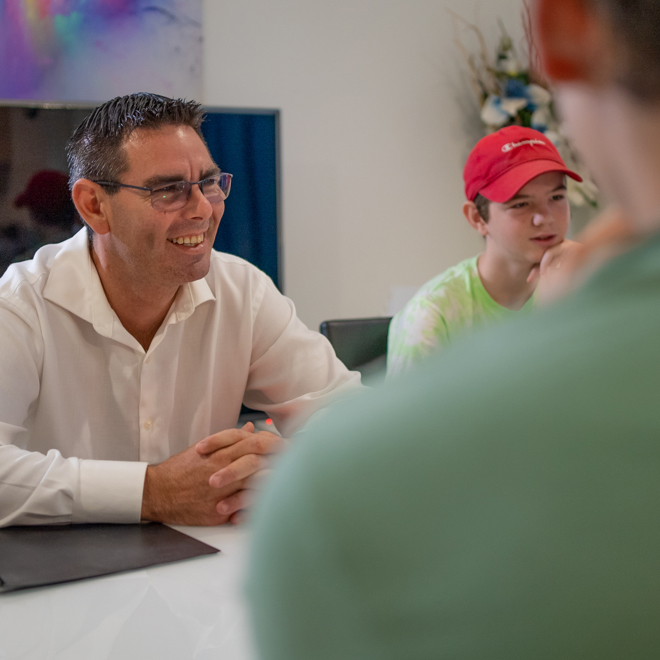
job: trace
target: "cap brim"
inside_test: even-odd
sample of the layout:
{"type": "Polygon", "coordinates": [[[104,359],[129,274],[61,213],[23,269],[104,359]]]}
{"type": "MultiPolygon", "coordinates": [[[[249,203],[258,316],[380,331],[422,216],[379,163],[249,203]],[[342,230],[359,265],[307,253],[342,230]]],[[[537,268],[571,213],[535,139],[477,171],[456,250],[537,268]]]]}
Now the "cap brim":
{"type": "Polygon", "coordinates": [[[552,160],[535,160],[522,163],[508,170],[493,182],[481,189],[479,193],[488,200],[498,203],[503,203],[513,198],[519,190],[533,179],[542,174],[555,171],[569,176],[580,183],[583,179],[578,174],[552,160]]]}

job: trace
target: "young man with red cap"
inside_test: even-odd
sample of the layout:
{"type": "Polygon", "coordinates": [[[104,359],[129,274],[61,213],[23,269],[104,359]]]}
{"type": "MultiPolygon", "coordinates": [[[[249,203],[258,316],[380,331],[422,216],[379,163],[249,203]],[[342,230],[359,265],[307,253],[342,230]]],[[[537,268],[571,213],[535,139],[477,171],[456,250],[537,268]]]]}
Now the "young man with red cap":
{"type": "Polygon", "coordinates": [[[535,130],[518,126],[508,126],[481,139],[470,153],[464,169],[466,201],[462,210],[469,224],[486,239],[485,250],[479,255],[463,261],[427,282],[391,323],[388,341],[388,376],[404,372],[472,327],[511,317],[530,308],[537,281],[538,267],[546,251],[559,245],[564,241],[570,218],[565,181],[566,174],[579,182],[580,176],[568,169],[555,147],[546,136],[535,130]]]}

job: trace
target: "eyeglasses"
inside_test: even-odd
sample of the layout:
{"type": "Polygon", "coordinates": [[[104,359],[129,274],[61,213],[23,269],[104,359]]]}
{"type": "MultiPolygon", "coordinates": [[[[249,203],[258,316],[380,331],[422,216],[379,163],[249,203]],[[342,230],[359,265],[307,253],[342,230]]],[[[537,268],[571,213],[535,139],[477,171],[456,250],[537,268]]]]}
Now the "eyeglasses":
{"type": "Polygon", "coordinates": [[[173,211],[184,207],[188,202],[194,185],[198,185],[202,193],[211,204],[217,204],[227,199],[230,191],[233,175],[228,173],[222,173],[196,182],[180,181],[151,188],[131,185],[108,181],[95,181],[93,182],[106,187],[121,187],[149,192],[151,204],[155,210],[164,211],[173,211]]]}

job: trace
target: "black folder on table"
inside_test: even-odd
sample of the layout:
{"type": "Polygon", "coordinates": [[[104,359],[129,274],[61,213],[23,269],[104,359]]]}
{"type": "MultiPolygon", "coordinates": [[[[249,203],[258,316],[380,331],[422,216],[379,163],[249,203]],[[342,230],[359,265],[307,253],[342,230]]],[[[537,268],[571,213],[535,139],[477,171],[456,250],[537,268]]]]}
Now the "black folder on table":
{"type": "Polygon", "coordinates": [[[217,549],[162,524],[151,523],[147,524],[123,525],[101,524],[9,527],[0,529],[0,593],[25,588],[72,581],[191,558],[197,556],[218,553],[217,549]]]}

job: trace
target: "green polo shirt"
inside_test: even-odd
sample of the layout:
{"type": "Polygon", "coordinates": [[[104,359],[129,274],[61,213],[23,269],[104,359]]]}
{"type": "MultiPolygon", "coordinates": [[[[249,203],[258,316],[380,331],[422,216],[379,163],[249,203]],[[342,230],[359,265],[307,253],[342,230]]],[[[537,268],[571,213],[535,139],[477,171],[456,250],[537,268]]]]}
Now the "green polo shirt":
{"type": "Polygon", "coordinates": [[[478,326],[512,318],[532,308],[533,297],[519,311],[511,310],[497,303],[484,288],[477,267],[478,255],[462,262],[438,275],[422,286],[405,307],[392,320],[388,335],[387,376],[397,375],[409,370],[431,354],[478,326]]]}
{"type": "Polygon", "coordinates": [[[552,660],[656,658],[660,647],[660,253],[659,236],[607,264],[576,293],[555,306],[475,334],[427,361],[420,369],[338,405],[311,427],[280,465],[257,510],[248,585],[262,660],[468,660],[552,660]]]}

